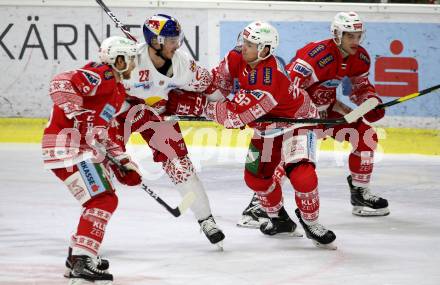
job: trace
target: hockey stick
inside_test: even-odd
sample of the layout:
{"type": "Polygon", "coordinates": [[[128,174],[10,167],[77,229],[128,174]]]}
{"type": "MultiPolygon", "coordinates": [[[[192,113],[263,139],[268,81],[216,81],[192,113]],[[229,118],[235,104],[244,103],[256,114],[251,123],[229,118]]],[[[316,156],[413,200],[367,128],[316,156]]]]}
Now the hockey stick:
{"type": "Polygon", "coordinates": [[[401,103],[417,97],[419,97],[437,90],[440,89],[440,84],[425,89],[418,92],[414,93],[408,95],[391,101],[386,103],[383,103],[376,107],[379,109],[382,109],[401,103]]]}
{"type": "MultiPolygon", "coordinates": [[[[141,186],[142,189],[160,204],[168,210],[173,216],[178,217],[183,213],[191,206],[195,199],[195,196],[194,192],[188,192],[183,198],[180,204],[175,208],[173,208],[167,204],[164,200],[159,197],[157,193],[156,193],[142,181],[141,186]]],[[[103,145],[95,141],[92,145],[99,153],[104,154],[107,159],[117,167],[124,173],[130,171],[126,166],[122,165],[119,161],[108,153],[103,145]]]]}
{"type": "MultiPolygon", "coordinates": [[[[188,192],[183,198],[180,204],[175,208],[173,208],[168,204],[153,191],[149,186],[142,182],[141,187],[142,189],[166,209],[169,212],[175,217],[179,217],[183,213],[191,206],[195,199],[195,196],[194,192],[188,192]]],[[[125,172],[130,171],[116,159],[107,153],[106,154],[106,158],[110,160],[114,164],[122,171],[125,172]]]]}
{"type": "Polygon", "coordinates": [[[113,21],[116,25],[124,33],[126,37],[136,42],[136,43],[138,42],[135,36],[133,36],[117,18],[113,13],[106,5],[102,0],[96,0],[96,1],[102,8],[113,21]]]}
{"type": "MultiPolygon", "coordinates": [[[[275,118],[260,118],[254,121],[259,122],[280,122],[300,124],[313,124],[334,125],[347,123],[351,123],[356,121],[370,111],[378,106],[378,100],[374,98],[370,98],[354,109],[349,113],[340,118],[332,119],[307,118],[305,119],[285,118],[281,117],[275,118]]],[[[174,115],[164,117],[164,121],[212,121],[204,117],[188,116],[174,115]]]]}

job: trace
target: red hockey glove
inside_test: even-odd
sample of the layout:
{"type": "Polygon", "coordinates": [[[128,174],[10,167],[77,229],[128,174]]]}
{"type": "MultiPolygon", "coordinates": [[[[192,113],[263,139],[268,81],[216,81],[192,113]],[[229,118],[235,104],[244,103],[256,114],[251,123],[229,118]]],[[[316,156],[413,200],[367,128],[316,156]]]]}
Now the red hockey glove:
{"type": "Polygon", "coordinates": [[[128,155],[124,154],[116,158],[125,169],[126,170],[121,170],[118,166],[112,163],[110,166],[112,169],[116,177],[119,182],[125,185],[132,186],[138,185],[142,182],[142,177],[137,165],[132,161],[128,155]]]}
{"type": "Polygon", "coordinates": [[[179,115],[192,115],[199,116],[203,114],[205,107],[207,103],[206,97],[201,93],[179,90],[175,89],[175,90],[170,91],[168,95],[168,99],[166,107],[166,112],[169,113],[179,115]]]}
{"type": "MultiPolygon", "coordinates": [[[[385,109],[381,109],[375,108],[364,115],[364,117],[368,122],[372,123],[377,121],[383,118],[385,114],[385,109]]],[[[375,97],[377,99],[378,99],[380,105],[382,102],[382,101],[379,97],[375,97]]]]}

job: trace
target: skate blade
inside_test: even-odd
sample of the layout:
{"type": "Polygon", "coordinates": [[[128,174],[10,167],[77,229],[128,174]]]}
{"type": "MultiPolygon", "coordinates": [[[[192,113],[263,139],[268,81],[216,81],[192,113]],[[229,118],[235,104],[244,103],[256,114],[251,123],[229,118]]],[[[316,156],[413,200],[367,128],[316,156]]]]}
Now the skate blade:
{"type": "Polygon", "coordinates": [[[69,281],[68,285],[92,285],[90,284],[97,285],[112,285],[113,283],[112,281],[108,280],[102,280],[90,281],[80,278],[70,278],[69,281]]]}
{"type": "Polygon", "coordinates": [[[62,275],[66,278],[71,278],[71,269],[70,268],[66,268],[64,274],[62,275]]]}
{"type": "Polygon", "coordinates": [[[295,231],[287,234],[292,237],[302,238],[303,236],[304,235],[300,232],[295,230],[295,231]]]}
{"type": "Polygon", "coordinates": [[[353,215],[367,217],[382,216],[386,216],[390,214],[390,212],[388,208],[377,209],[373,209],[368,207],[362,206],[354,206],[352,212],[353,215]]]}
{"type": "Polygon", "coordinates": [[[223,241],[221,241],[215,244],[215,245],[219,252],[220,251],[224,251],[223,245],[223,241]]]}
{"type": "Polygon", "coordinates": [[[113,283],[112,281],[106,280],[98,280],[93,283],[95,285],[112,285],[113,283]]]}
{"type": "Polygon", "coordinates": [[[300,232],[295,230],[294,232],[288,232],[278,233],[273,235],[269,235],[265,234],[264,235],[269,237],[272,238],[284,239],[297,238],[302,238],[303,236],[304,235],[300,232]]]}
{"type": "Polygon", "coordinates": [[[323,244],[313,240],[314,241],[312,241],[315,246],[322,249],[335,250],[337,250],[337,246],[334,243],[334,242],[327,244],[323,244]]]}
{"type": "Polygon", "coordinates": [[[69,281],[68,285],[86,285],[95,284],[94,282],[85,280],[86,279],[76,278],[70,278],[69,281]]]}
{"type": "Polygon", "coordinates": [[[268,219],[263,219],[265,218],[260,219],[257,221],[253,219],[250,217],[242,217],[237,223],[236,225],[239,227],[248,228],[252,228],[259,229],[261,224],[268,221],[268,219]]]}

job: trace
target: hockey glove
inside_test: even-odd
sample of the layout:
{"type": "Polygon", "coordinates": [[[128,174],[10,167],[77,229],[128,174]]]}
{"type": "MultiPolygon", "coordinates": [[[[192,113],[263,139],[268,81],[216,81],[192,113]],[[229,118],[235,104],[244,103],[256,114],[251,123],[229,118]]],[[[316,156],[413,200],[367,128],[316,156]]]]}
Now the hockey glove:
{"type": "Polygon", "coordinates": [[[127,154],[123,154],[116,158],[120,163],[123,169],[112,163],[110,166],[118,181],[124,185],[133,186],[138,185],[142,182],[142,178],[141,173],[136,163],[135,164],[127,154]]]}
{"type": "Polygon", "coordinates": [[[206,97],[201,93],[187,91],[175,89],[169,92],[168,97],[168,101],[166,107],[166,112],[171,114],[182,115],[192,115],[199,116],[203,114],[207,103],[206,97]]]}
{"type": "MultiPolygon", "coordinates": [[[[381,109],[375,108],[364,115],[364,117],[368,122],[372,123],[377,121],[383,118],[385,114],[385,109],[381,109]]],[[[380,105],[382,102],[382,101],[379,97],[375,97],[377,99],[378,99],[380,105]]]]}

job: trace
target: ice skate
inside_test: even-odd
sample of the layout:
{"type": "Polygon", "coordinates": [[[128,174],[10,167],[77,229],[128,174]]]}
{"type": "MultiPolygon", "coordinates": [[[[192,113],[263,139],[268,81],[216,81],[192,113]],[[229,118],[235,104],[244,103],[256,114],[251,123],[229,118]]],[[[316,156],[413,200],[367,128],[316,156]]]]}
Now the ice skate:
{"type": "Polygon", "coordinates": [[[296,230],[297,226],[290,218],[284,208],[283,206],[279,212],[278,217],[273,218],[269,218],[267,221],[262,223],[260,227],[260,230],[263,234],[272,236],[279,234],[286,234],[290,236],[297,237],[302,237],[303,235],[296,230]]]}
{"type": "Polygon", "coordinates": [[[302,218],[301,214],[299,209],[296,209],[295,212],[300,222],[303,227],[306,234],[307,238],[311,239],[315,246],[326,249],[336,250],[337,246],[333,243],[336,238],[336,235],[332,231],[327,229],[322,225],[318,223],[315,223],[311,225],[307,225],[302,218]]]}
{"type": "Polygon", "coordinates": [[[243,210],[242,216],[238,222],[237,221],[237,226],[241,227],[254,228],[259,228],[261,224],[268,221],[269,219],[266,212],[261,207],[258,199],[256,195],[254,194],[250,203],[244,211],[243,210]]]}
{"type": "MultiPolygon", "coordinates": [[[[66,258],[65,265],[66,268],[64,273],[64,277],[67,278],[71,278],[71,272],[73,267],[72,264],[72,249],[70,246],[68,249],[68,257],[66,258]]],[[[109,269],[109,261],[105,259],[101,259],[98,255],[97,260],[97,269],[105,271],[109,269]]]]}
{"type": "Polygon", "coordinates": [[[384,216],[389,215],[390,212],[388,208],[388,201],[378,196],[371,194],[371,193],[368,187],[357,187],[352,184],[352,179],[351,175],[347,177],[347,179],[350,188],[351,196],[351,204],[353,205],[352,214],[359,216],[384,216]]]}
{"type": "Polygon", "coordinates": [[[223,250],[223,243],[222,241],[224,240],[225,236],[221,230],[217,225],[212,215],[210,215],[210,216],[203,220],[198,221],[200,225],[201,230],[206,236],[211,243],[215,245],[221,250],[223,250]]]}
{"type": "Polygon", "coordinates": [[[96,264],[92,257],[84,255],[73,255],[71,261],[72,259],[72,269],[70,274],[69,285],[92,284],[107,285],[111,285],[113,280],[113,275],[103,270],[98,269],[96,264]]]}

